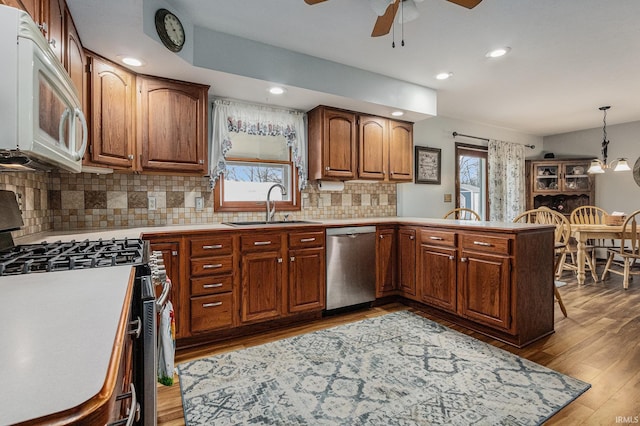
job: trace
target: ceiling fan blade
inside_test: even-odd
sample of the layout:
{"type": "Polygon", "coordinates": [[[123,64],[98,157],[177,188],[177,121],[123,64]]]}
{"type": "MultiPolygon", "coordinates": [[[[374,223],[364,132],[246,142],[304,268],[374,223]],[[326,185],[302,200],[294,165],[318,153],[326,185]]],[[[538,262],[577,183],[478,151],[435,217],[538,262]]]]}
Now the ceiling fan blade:
{"type": "Polygon", "coordinates": [[[471,9],[478,5],[482,0],[446,0],[448,1],[461,6],[471,9]]]}
{"type": "Polygon", "coordinates": [[[388,34],[390,30],[400,2],[400,0],[395,0],[393,4],[389,5],[384,15],[378,17],[375,24],[372,32],[370,37],[375,37],[382,36],[388,34]]]}
{"type": "Polygon", "coordinates": [[[304,0],[306,4],[312,5],[326,1],[327,0],[304,0]]]}

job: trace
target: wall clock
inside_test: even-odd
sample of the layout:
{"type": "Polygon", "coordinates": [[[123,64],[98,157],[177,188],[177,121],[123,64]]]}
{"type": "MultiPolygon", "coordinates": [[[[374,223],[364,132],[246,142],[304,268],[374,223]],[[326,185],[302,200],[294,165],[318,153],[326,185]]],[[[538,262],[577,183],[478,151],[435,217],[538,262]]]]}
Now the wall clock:
{"type": "Polygon", "coordinates": [[[635,181],[638,186],[640,186],[640,156],[636,161],[634,166],[633,169],[633,176],[635,181]]]}
{"type": "Polygon", "coordinates": [[[157,32],[162,42],[167,48],[173,52],[178,52],[183,48],[185,41],[185,33],[183,25],[177,16],[168,10],[160,8],[155,12],[155,24],[157,32]]]}

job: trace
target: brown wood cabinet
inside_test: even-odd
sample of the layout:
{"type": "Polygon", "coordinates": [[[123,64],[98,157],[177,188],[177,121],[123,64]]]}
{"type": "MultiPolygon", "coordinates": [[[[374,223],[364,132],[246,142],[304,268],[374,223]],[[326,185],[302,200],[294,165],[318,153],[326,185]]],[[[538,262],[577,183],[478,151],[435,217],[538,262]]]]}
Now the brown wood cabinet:
{"type": "Polygon", "coordinates": [[[66,4],[64,0],[42,0],[43,2],[42,9],[44,17],[44,21],[47,23],[45,35],[53,52],[60,62],[64,63],[65,38],[64,33],[64,11],[66,8],[66,4]]]}
{"type": "Polygon", "coordinates": [[[416,296],[416,248],[417,244],[416,235],[416,229],[411,227],[401,226],[398,231],[398,269],[397,267],[398,277],[397,284],[401,293],[408,297],[416,296]]]}
{"type": "Polygon", "coordinates": [[[313,230],[315,231],[291,232],[288,237],[289,247],[288,257],[289,261],[288,300],[288,313],[296,313],[324,309],[326,302],[326,286],[325,279],[326,275],[325,262],[325,230],[313,230]]]}
{"type": "Polygon", "coordinates": [[[283,313],[282,293],[283,285],[286,281],[285,270],[283,263],[282,243],[283,233],[258,233],[249,235],[241,235],[241,310],[240,315],[241,321],[245,323],[279,318],[283,313]]]}
{"type": "MultiPolygon", "coordinates": [[[[180,265],[180,252],[181,245],[180,241],[160,239],[155,239],[150,242],[150,250],[153,252],[161,252],[167,277],[171,280],[172,285],[169,299],[172,303],[174,311],[174,316],[176,324],[176,338],[180,338],[184,336],[187,329],[185,322],[182,318],[183,313],[181,312],[182,304],[180,301],[182,297],[182,283],[180,265]]],[[[160,296],[161,288],[156,288],[157,296],[160,296]]]]}
{"type": "Polygon", "coordinates": [[[591,161],[590,157],[580,159],[546,160],[527,160],[527,175],[528,179],[527,196],[527,210],[545,206],[569,216],[575,208],[586,205],[593,205],[595,201],[595,181],[594,176],[587,173],[591,161]]]}
{"type": "Polygon", "coordinates": [[[323,106],[319,106],[308,112],[308,138],[309,160],[309,179],[335,179],[342,180],[355,179],[357,171],[357,121],[355,113],[323,106]]]}
{"type": "Polygon", "coordinates": [[[469,233],[461,236],[461,242],[459,292],[460,296],[459,313],[465,317],[490,326],[509,330],[511,326],[511,261],[511,246],[514,241],[505,236],[469,233]]]}
{"type": "Polygon", "coordinates": [[[86,63],[86,58],[82,44],[78,34],[68,7],[65,6],[63,11],[65,40],[64,53],[64,65],[76,89],[84,111],[88,116],[87,106],[88,102],[87,98],[86,63]]]}
{"type": "Polygon", "coordinates": [[[376,232],[376,297],[383,297],[391,294],[395,294],[396,289],[396,257],[397,253],[396,240],[396,232],[394,227],[382,227],[378,226],[376,232]]]}
{"type": "Polygon", "coordinates": [[[138,76],[139,97],[138,124],[140,131],[139,151],[141,156],[140,165],[143,170],[157,170],[187,173],[205,174],[207,170],[207,100],[208,86],[144,76],[138,76]]]}
{"type": "Polygon", "coordinates": [[[94,163],[122,169],[135,169],[134,157],[136,136],[134,119],[136,94],[135,89],[135,74],[104,59],[94,54],[88,54],[87,59],[90,67],[89,84],[89,96],[91,100],[90,116],[90,137],[88,154],[85,158],[85,163],[94,163]]]}
{"type": "Polygon", "coordinates": [[[210,234],[201,236],[193,237],[189,240],[190,257],[189,288],[190,328],[185,334],[197,334],[230,327],[234,325],[234,308],[235,304],[234,291],[234,269],[235,264],[234,249],[234,240],[230,234],[210,234]]]}
{"type": "Polygon", "coordinates": [[[451,312],[457,312],[457,259],[456,236],[454,232],[426,228],[420,230],[420,245],[419,249],[417,283],[419,300],[426,303],[451,312]]]}
{"type": "Polygon", "coordinates": [[[413,125],[409,123],[323,106],[319,106],[308,112],[309,124],[309,179],[332,179],[336,180],[367,179],[386,181],[411,181],[413,177],[413,125]]]}

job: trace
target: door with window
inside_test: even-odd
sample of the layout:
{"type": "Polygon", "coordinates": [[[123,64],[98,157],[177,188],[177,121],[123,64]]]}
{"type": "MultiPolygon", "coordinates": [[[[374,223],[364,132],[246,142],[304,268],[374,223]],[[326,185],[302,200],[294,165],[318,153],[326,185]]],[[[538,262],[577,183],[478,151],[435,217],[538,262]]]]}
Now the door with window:
{"type": "Polygon", "coordinates": [[[489,217],[487,167],[487,148],[480,146],[456,143],[456,207],[468,208],[477,212],[480,216],[482,220],[488,220],[489,217]]]}

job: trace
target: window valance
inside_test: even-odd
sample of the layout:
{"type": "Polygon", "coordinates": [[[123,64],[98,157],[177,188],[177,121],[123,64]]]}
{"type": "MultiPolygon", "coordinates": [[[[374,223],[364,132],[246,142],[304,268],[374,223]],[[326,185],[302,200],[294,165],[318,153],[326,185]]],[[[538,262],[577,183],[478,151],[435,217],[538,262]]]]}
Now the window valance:
{"type": "Polygon", "coordinates": [[[211,146],[210,173],[212,187],[226,168],[226,155],[232,147],[231,133],[243,132],[254,135],[283,136],[289,148],[291,148],[292,161],[298,172],[300,189],[305,189],[307,180],[306,154],[307,148],[305,114],[297,111],[235,101],[216,99],[213,105],[212,120],[213,124],[211,146]]]}

